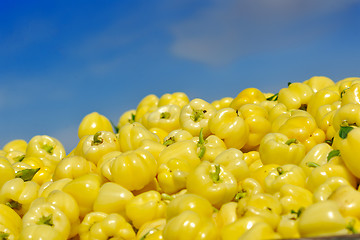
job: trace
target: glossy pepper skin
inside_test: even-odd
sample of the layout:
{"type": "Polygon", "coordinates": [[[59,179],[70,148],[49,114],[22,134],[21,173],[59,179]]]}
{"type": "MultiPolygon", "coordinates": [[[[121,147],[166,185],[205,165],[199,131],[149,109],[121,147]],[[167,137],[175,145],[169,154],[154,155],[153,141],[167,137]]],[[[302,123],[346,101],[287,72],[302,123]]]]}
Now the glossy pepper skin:
{"type": "Polygon", "coordinates": [[[26,151],[27,143],[25,140],[21,139],[16,139],[9,142],[4,145],[3,150],[8,153],[8,152],[15,151],[19,151],[24,152],[26,151]]]}
{"type": "Polygon", "coordinates": [[[0,176],[1,174],[0,183],[0,188],[8,181],[14,178],[15,178],[15,172],[10,163],[5,157],[0,157],[0,176]]]}
{"type": "Polygon", "coordinates": [[[112,159],[109,166],[111,174],[111,179],[110,180],[121,185],[131,191],[134,190],[139,190],[145,186],[153,180],[156,175],[157,169],[157,164],[156,160],[153,155],[149,152],[145,150],[138,149],[133,151],[128,151],[121,154],[112,159]]]}
{"type": "Polygon", "coordinates": [[[161,218],[151,221],[149,221],[142,225],[142,227],[138,230],[136,239],[147,240],[159,240],[163,239],[163,235],[162,235],[164,227],[166,223],[166,219],[165,218],[161,218]]]}
{"type": "Polygon", "coordinates": [[[326,89],[321,89],[321,90],[313,94],[307,106],[307,110],[311,115],[315,117],[320,107],[326,105],[330,105],[340,100],[340,94],[336,91],[331,89],[325,88],[326,89]]]}
{"type": "Polygon", "coordinates": [[[134,109],[132,109],[125,112],[120,116],[118,121],[117,128],[118,130],[122,128],[121,127],[129,123],[134,123],[135,121],[136,110],[134,109]]]}
{"type": "Polygon", "coordinates": [[[230,105],[233,100],[233,98],[231,97],[225,97],[218,100],[214,100],[211,104],[215,107],[216,110],[221,110],[219,109],[230,107],[230,105]]]}
{"type": "Polygon", "coordinates": [[[65,178],[69,178],[74,179],[88,173],[95,172],[96,170],[96,165],[92,162],[87,160],[83,157],[79,156],[74,156],[70,157],[67,157],[62,159],[57,165],[52,176],[55,181],[59,179],[65,178]]]}
{"type": "Polygon", "coordinates": [[[280,188],[279,193],[279,200],[282,206],[282,213],[284,214],[288,214],[293,212],[294,211],[298,211],[298,209],[305,208],[313,204],[313,193],[306,189],[306,188],[290,184],[285,184],[280,188]]]}
{"type": "Polygon", "coordinates": [[[330,196],[335,190],[341,186],[346,185],[350,185],[350,183],[345,179],[346,178],[334,176],[336,177],[331,177],[327,179],[326,180],[324,183],[317,187],[313,194],[314,203],[315,202],[325,201],[328,200],[330,196]]]}
{"type": "Polygon", "coordinates": [[[102,131],[106,131],[113,132],[113,128],[111,123],[109,119],[103,115],[100,114],[96,112],[92,112],[92,113],[87,114],[81,121],[78,128],[78,135],[79,139],[87,135],[93,135],[97,132],[102,131]]]}
{"type": "Polygon", "coordinates": [[[278,97],[278,101],[279,103],[283,103],[289,110],[294,109],[298,109],[305,108],[314,93],[311,87],[305,83],[295,82],[296,83],[292,83],[286,88],[282,88],[279,92],[278,97]]]}
{"type": "Polygon", "coordinates": [[[233,240],[237,240],[247,231],[252,228],[255,224],[265,222],[263,221],[265,220],[258,216],[249,216],[245,217],[242,217],[238,219],[232,223],[229,224],[224,226],[221,230],[221,235],[222,239],[233,240]]]}
{"type": "Polygon", "coordinates": [[[37,225],[33,225],[23,228],[21,232],[20,233],[19,240],[28,240],[39,239],[56,240],[66,240],[67,238],[65,237],[55,229],[52,227],[48,225],[42,225],[44,224],[39,225],[35,224],[37,225]]]}
{"type": "Polygon", "coordinates": [[[135,119],[136,122],[141,122],[142,117],[148,112],[150,112],[158,106],[159,99],[156,95],[152,94],[149,94],[142,99],[137,106],[136,110],[135,119]]]}
{"type": "Polygon", "coordinates": [[[356,82],[346,89],[344,91],[341,97],[342,105],[343,106],[350,103],[359,104],[360,104],[360,98],[359,100],[360,94],[359,92],[360,88],[360,82],[356,82]]]}
{"type": "Polygon", "coordinates": [[[147,113],[143,116],[142,121],[143,125],[148,129],[155,128],[159,128],[164,130],[168,132],[170,132],[179,128],[180,128],[180,124],[179,119],[181,108],[177,105],[162,105],[164,106],[157,107],[154,111],[147,113]]]}
{"type": "Polygon", "coordinates": [[[231,200],[235,195],[237,191],[237,183],[236,179],[232,174],[232,173],[224,169],[224,167],[218,164],[211,163],[207,161],[202,161],[195,169],[194,171],[189,174],[187,178],[186,187],[189,193],[194,193],[204,197],[210,201],[215,207],[219,208],[223,204],[231,200]]]}
{"type": "Polygon", "coordinates": [[[207,218],[202,215],[190,210],[187,210],[174,217],[167,222],[164,228],[163,232],[163,236],[164,240],[186,240],[191,239],[198,240],[202,239],[215,240],[220,239],[215,223],[211,219],[207,218]]]}
{"type": "Polygon", "coordinates": [[[18,239],[19,235],[22,225],[22,220],[18,214],[12,209],[4,204],[0,204],[0,234],[1,234],[5,237],[7,236],[6,240],[9,239],[18,239]]]}
{"type": "Polygon", "coordinates": [[[215,114],[216,110],[211,104],[202,99],[195,98],[182,108],[180,114],[180,120],[179,118],[181,128],[189,132],[194,136],[198,136],[201,129],[203,129],[203,133],[204,137],[210,136],[210,130],[208,124],[209,119],[215,114]]]}
{"type": "Polygon", "coordinates": [[[189,103],[189,99],[187,95],[183,92],[175,92],[171,94],[169,93],[163,94],[160,98],[158,104],[159,108],[160,106],[171,105],[176,105],[180,107],[181,108],[187,104],[189,103]]]}
{"type": "Polygon", "coordinates": [[[236,110],[238,109],[242,106],[246,104],[256,104],[266,101],[265,95],[258,89],[256,88],[247,88],[243,90],[233,99],[233,100],[230,105],[230,107],[236,110]]]}
{"type": "Polygon", "coordinates": [[[314,92],[315,93],[316,93],[325,88],[327,88],[335,86],[335,82],[329,78],[325,76],[314,76],[309,79],[302,82],[310,86],[314,92]]]}
{"type": "Polygon", "coordinates": [[[244,119],[235,109],[231,108],[224,108],[215,112],[215,114],[210,118],[209,123],[209,128],[211,132],[217,136],[222,139],[228,148],[233,148],[240,149],[245,145],[248,140],[250,131],[249,128],[244,119]]]}
{"type": "Polygon", "coordinates": [[[331,200],[335,201],[338,205],[341,213],[344,217],[350,216],[355,217],[360,217],[360,192],[350,185],[344,184],[335,189],[329,197],[328,199],[331,200]]]}

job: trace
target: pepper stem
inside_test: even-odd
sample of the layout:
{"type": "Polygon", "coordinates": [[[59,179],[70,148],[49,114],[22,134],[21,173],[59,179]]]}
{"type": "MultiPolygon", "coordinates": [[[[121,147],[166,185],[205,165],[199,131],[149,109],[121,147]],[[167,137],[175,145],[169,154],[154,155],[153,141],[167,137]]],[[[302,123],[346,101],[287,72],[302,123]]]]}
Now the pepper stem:
{"type": "Polygon", "coordinates": [[[100,131],[96,133],[95,132],[93,139],[93,145],[101,145],[99,144],[103,143],[103,139],[100,137],[101,133],[100,131]]]}
{"type": "Polygon", "coordinates": [[[161,194],[161,199],[164,200],[169,200],[170,201],[174,199],[174,197],[168,194],[164,193],[161,194]]]}
{"type": "Polygon", "coordinates": [[[37,169],[24,169],[20,171],[16,172],[15,176],[16,178],[20,178],[24,180],[25,181],[31,181],[36,173],[41,169],[39,168],[35,168],[37,169]]]}
{"type": "Polygon", "coordinates": [[[355,228],[355,219],[351,219],[347,225],[346,224],[346,228],[350,233],[354,234],[357,234],[358,232],[355,228]]]}
{"type": "Polygon", "coordinates": [[[12,200],[10,200],[4,204],[11,208],[15,210],[21,210],[22,206],[22,204],[18,202],[11,199],[12,200]]]}
{"type": "Polygon", "coordinates": [[[194,122],[198,122],[199,121],[203,118],[204,118],[204,114],[208,111],[204,110],[198,109],[197,110],[193,110],[193,111],[190,117],[194,122]]]}
{"type": "Polygon", "coordinates": [[[289,139],[284,143],[288,145],[294,144],[298,142],[297,139],[293,138],[291,139],[289,139]]]}
{"type": "Polygon", "coordinates": [[[201,159],[204,155],[206,150],[204,137],[203,136],[203,128],[201,128],[199,135],[199,140],[197,144],[197,145],[200,149],[200,151],[198,155],[199,158],[201,159]]]}
{"type": "Polygon", "coordinates": [[[8,240],[9,234],[4,232],[0,232],[0,240],[8,240]]]}
{"type": "Polygon", "coordinates": [[[130,123],[134,123],[135,121],[135,119],[136,115],[132,113],[131,116],[131,118],[127,121],[130,123]]]}
{"type": "Polygon", "coordinates": [[[36,224],[40,225],[44,224],[45,225],[54,226],[53,221],[53,215],[51,214],[47,216],[42,216],[36,224]]]}
{"type": "Polygon", "coordinates": [[[241,199],[247,196],[247,192],[244,190],[242,190],[237,193],[236,194],[234,198],[235,201],[237,202],[241,199]]]}
{"type": "Polygon", "coordinates": [[[50,154],[53,154],[54,147],[50,145],[46,144],[45,144],[41,146],[41,148],[50,154]]]}
{"type": "Polygon", "coordinates": [[[280,175],[281,175],[285,172],[282,167],[277,167],[277,171],[279,174],[280,175]]]}
{"type": "Polygon", "coordinates": [[[306,166],[316,168],[314,167],[319,167],[320,165],[314,162],[308,162],[307,161],[306,166]]]}
{"type": "Polygon", "coordinates": [[[210,177],[214,183],[219,183],[220,181],[220,170],[221,172],[220,166],[219,164],[215,164],[214,167],[215,167],[215,171],[214,172],[210,172],[210,177]]]}
{"type": "Polygon", "coordinates": [[[25,155],[21,155],[16,157],[13,159],[17,162],[19,162],[23,161],[24,157],[25,159],[25,155]]]}
{"type": "Polygon", "coordinates": [[[167,146],[166,147],[174,143],[175,143],[175,141],[174,137],[170,137],[164,141],[163,145],[167,146]]]}
{"type": "Polygon", "coordinates": [[[160,115],[160,119],[169,119],[171,115],[169,112],[162,112],[160,115]]]}

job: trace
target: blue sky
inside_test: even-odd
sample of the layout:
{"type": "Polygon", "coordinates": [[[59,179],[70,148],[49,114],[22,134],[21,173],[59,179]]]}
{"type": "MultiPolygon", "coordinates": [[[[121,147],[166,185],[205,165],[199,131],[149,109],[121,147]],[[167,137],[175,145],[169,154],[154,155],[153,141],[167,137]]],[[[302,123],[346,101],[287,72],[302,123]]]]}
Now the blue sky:
{"type": "Polygon", "coordinates": [[[302,81],[316,75],[326,76],[336,81],[346,77],[360,76],[360,0],[213,0],[95,1],[31,1],[1,0],[0,5],[0,94],[0,147],[14,139],[30,140],[32,136],[44,134],[58,138],[69,151],[77,144],[77,127],[83,117],[90,112],[96,111],[116,122],[124,111],[135,108],[140,100],[148,94],[159,95],[180,91],[184,92],[191,98],[199,97],[210,102],[223,97],[234,97],[246,87],[256,87],[265,92],[276,92],[289,82],[302,81]]]}

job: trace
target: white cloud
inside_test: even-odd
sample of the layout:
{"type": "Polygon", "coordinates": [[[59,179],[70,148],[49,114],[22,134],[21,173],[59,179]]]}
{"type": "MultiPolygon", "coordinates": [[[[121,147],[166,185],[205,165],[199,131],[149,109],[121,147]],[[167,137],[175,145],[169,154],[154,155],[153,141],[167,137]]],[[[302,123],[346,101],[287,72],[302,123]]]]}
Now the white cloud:
{"type": "Polygon", "coordinates": [[[323,25],[313,24],[315,20],[322,16],[344,10],[359,2],[359,0],[275,0],[253,0],[249,1],[241,0],[213,0],[210,6],[198,12],[189,18],[171,27],[171,31],[174,37],[174,41],[171,47],[171,52],[180,57],[207,63],[212,64],[219,64],[226,63],[241,56],[252,53],[279,47],[300,44],[303,40],[315,39],[331,29],[333,27],[330,22],[325,26],[323,25]],[[309,22],[304,28],[304,22],[309,22]]]}

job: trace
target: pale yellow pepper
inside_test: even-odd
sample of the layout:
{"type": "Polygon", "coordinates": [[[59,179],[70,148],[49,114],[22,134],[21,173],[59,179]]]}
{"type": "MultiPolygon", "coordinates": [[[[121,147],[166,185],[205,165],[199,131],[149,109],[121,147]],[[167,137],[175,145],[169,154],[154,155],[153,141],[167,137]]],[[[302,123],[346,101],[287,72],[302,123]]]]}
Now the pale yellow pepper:
{"type": "Polygon", "coordinates": [[[78,135],[79,139],[80,139],[87,135],[93,135],[98,132],[101,131],[106,131],[113,132],[113,127],[109,119],[103,115],[100,114],[96,112],[92,112],[92,113],[87,114],[81,121],[78,128],[78,135]]]}

